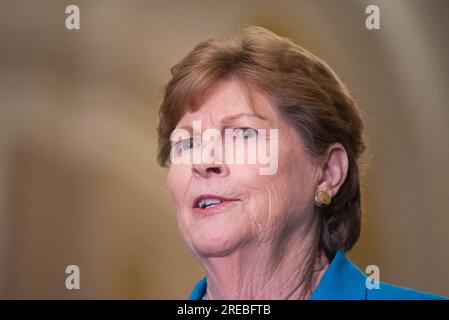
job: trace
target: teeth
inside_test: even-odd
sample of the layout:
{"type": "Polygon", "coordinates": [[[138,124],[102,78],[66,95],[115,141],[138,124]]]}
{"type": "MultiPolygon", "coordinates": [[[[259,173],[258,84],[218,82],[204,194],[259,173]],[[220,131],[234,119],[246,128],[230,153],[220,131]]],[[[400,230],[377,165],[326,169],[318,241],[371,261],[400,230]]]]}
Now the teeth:
{"type": "Polygon", "coordinates": [[[223,202],[219,199],[215,199],[211,198],[213,199],[201,199],[198,205],[199,207],[204,209],[205,208],[209,206],[219,204],[223,202]]]}

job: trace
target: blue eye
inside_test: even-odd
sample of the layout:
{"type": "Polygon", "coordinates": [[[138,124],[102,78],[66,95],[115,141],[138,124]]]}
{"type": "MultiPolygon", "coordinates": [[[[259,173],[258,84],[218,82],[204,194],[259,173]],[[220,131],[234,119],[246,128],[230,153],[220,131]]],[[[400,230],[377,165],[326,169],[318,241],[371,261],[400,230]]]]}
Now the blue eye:
{"type": "Polygon", "coordinates": [[[190,139],[185,139],[177,142],[175,145],[176,151],[178,152],[186,150],[191,149],[199,145],[199,143],[195,140],[192,138],[188,138],[190,139]]]}
{"type": "Polygon", "coordinates": [[[252,128],[235,128],[234,131],[238,137],[245,139],[248,139],[256,137],[258,134],[257,130],[256,130],[252,128]]]}

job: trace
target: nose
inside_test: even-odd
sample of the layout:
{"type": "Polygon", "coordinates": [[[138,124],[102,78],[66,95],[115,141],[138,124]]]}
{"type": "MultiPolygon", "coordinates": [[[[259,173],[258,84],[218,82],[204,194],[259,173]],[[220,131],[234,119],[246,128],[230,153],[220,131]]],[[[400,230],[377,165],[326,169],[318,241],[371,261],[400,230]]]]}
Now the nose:
{"type": "Polygon", "coordinates": [[[199,177],[205,178],[220,177],[224,177],[228,175],[229,175],[229,169],[227,165],[226,164],[216,163],[208,164],[204,163],[200,163],[202,164],[192,164],[192,172],[194,176],[199,177]]]}

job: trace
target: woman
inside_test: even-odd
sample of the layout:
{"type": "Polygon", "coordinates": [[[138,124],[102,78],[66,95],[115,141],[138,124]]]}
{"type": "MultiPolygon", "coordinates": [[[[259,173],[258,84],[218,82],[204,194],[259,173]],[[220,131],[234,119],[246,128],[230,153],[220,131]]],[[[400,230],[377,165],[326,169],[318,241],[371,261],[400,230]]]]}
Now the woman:
{"type": "Polygon", "coordinates": [[[365,147],[362,136],[363,125],[359,111],[347,90],[332,70],[322,60],[288,40],[260,27],[249,27],[239,36],[201,42],[179,63],[171,69],[172,77],[167,85],[160,111],[159,140],[159,163],[169,166],[167,184],[176,209],[179,228],[190,250],[206,271],[207,276],[198,283],[191,294],[190,299],[435,299],[439,297],[382,283],[373,283],[344,255],[359,239],[361,214],[358,160],[365,147]],[[243,155],[244,161],[236,160],[243,155]]]}

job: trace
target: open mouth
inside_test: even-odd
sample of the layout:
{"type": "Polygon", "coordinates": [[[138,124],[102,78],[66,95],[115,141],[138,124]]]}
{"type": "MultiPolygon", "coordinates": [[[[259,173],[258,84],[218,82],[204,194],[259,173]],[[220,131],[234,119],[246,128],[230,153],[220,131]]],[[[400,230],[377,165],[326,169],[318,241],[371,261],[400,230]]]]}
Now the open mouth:
{"type": "Polygon", "coordinates": [[[239,199],[231,198],[226,198],[221,196],[205,194],[206,195],[201,195],[195,199],[192,206],[195,212],[202,213],[209,211],[220,208],[229,203],[239,201],[239,199]]]}

